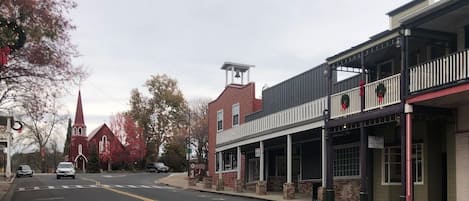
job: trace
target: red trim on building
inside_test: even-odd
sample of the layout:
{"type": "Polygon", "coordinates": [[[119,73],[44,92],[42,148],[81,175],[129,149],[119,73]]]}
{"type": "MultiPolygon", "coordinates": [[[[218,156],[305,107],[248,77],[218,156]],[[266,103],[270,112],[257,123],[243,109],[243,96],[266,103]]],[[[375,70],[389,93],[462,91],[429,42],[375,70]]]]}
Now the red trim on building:
{"type": "Polygon", "coordinates": [[[469,84],[465,84],[461,85],[436,91],[427,93],[420,95],[415,96],[410,98],[406,101],[406,103],[411,104],[415,103],[429,100],[438,98],[467,91],[469,91],[469,84]]]}

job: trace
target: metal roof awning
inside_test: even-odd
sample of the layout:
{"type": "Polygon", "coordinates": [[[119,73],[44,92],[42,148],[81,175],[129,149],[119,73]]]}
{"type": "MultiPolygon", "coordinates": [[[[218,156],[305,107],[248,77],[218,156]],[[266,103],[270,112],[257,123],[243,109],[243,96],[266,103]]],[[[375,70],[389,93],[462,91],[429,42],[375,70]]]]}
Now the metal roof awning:
{"type": "Polygon", "coordinates": [[[334,68],[345,65],[352,62],[360,59],[362,52],[366,56],[371,54],[377,51],[384,49],[388,47],[395,46],[400,37],[399,30],[400,29],[396,29],[392,31],[388,30],[380,33],[374,36],[370,37],[370,40],[360,44],[340,53],[328,58],[326,62],[334,68]]]}

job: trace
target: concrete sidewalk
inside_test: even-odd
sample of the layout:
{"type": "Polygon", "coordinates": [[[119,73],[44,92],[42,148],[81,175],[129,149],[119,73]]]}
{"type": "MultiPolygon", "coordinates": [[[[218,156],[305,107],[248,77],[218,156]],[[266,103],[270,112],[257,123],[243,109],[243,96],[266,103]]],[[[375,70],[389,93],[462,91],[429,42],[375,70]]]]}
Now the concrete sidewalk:
{"type": "MultiPolygon", "coordinates": [[[[173,173],[166,177],[162,178],[154,182],[157,182],[171,186],[185,189],[189,189],[198,191],[230,195],[235,196],[246,197],[264,200],[274,200],[272,201],[284,200],[281,192],[268,192],[267,195],[258,195],[254,192],[247,192],[237,193],[231,188],[225,186],[225,191],[217,191],[213,189],[207,189],[203,188],[203,184],[200,182],[195,186],[189,186],[188,181],[187,172],[185,173],[173,173]]],[[[289,201],[311,201],[311,197],[303,194],[295,194],[296,198],[289,201]]]]}
{"type": "Polygon", "coordinates": [[[0,201],[7,200],[9,200],[10,195],[7,194],[11,194],[10,190],[11,190],[15,177],[13,177],[9,179],[4,176],[5,175],[0,175],[0,201]]]}

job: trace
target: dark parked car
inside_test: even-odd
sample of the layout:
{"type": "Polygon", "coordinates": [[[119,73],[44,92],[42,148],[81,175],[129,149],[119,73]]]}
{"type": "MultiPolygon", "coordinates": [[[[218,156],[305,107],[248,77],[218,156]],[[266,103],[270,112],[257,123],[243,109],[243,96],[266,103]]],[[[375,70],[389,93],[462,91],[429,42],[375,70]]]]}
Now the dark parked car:
{"type": "Polygon", "coordinates": [[[33,171],[30,167],[29,165],[19,165],[18,169],[16,171],[16,177],[27,176],[32,177],[33,175],[33,171]]]}
{"type": "Polygon", "coordinates": [[[164,163],[160,162],[151,162],[153,163],[148,163],[146,167],[147,171],[150,172],[155,172],[160,173],[158,172],[163,172],[167,173],[169,171],[169,167],[167,167],[164,163]]]}

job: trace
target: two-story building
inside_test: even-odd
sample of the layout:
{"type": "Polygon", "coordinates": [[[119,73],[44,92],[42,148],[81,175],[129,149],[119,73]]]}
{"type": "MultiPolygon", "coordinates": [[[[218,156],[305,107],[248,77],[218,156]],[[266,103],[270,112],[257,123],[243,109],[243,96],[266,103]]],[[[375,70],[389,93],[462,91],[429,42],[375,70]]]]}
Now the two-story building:
{"type": "MultiPolygon", "coordinates": [[[[235,127],[221,130],[211,135],[216,144],[210,165],[218,174],[214,175],[217,184],[223,184],[225,167],[235,167],[231,176],[233,181],[231,185],[237,190],[255,188],[258,194],[264,194],[268,191],[283,191],[285,199],[293,198],[295,192],[310,193],[322,200],[382,200],[386,201],[409,200],[441,200],[460,201],[469,198],[469,175],[465,172],[469,167],[469,128],[465,122],[469,108],[468,100],[469,54],[469,0],[414,0],[388,13],[390,29],[373,36],[367,41],[327,58],[325,63],[272,87],[262,90],[262,110],[255,109],[242,115],[244,122],[235,127]],[[341,72],[355,72],[356,76],[337,82],[337,75],[341,72]],[[314,193],[320,184],[318,195],[314,193]],[[233,165],[239,160],[241,165],[233,165]],[[231,165],[225,166],[228,160],[231,165]]],[[[239,97],[232,94],[233,99],[227,101],[228,106],[239,97]]],[[[209,118],[209,124],[215,124],[214,118],[209,118]]]]}

